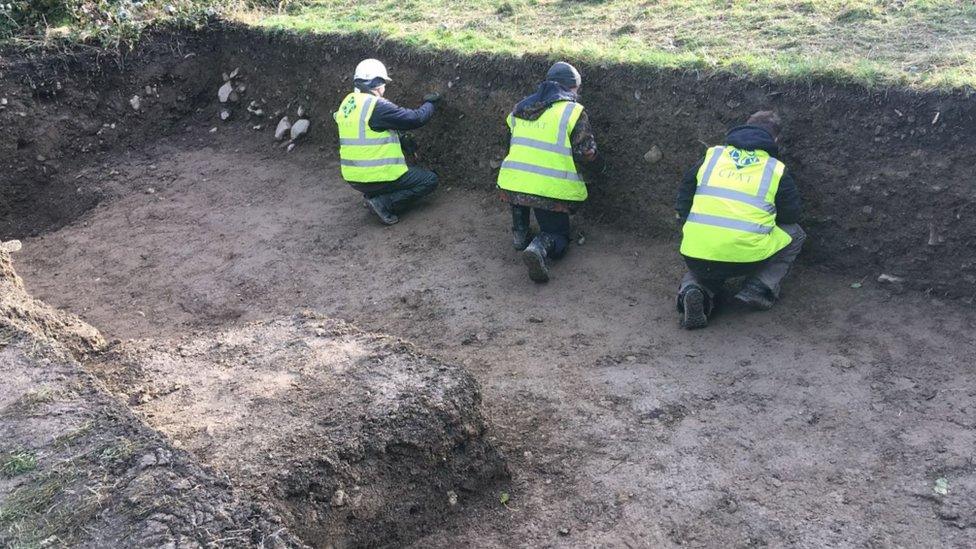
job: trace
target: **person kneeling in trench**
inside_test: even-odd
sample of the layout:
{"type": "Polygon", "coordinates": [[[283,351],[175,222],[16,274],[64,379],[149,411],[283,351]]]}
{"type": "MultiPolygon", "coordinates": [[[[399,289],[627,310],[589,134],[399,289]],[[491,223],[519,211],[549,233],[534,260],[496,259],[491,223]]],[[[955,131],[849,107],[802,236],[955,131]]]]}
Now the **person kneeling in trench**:
{"type": "Polygon", "coordinates": [[[400,221],[396,213],[402,213],[410,204],[431,193],[437,188],[438,181],[436,173],[419,167],[407,166],[404,153],[412,154],[409,137],[400,133],[422,127],[430,119],[441,96],[437,93],[426,94],[422,107],[415,110],[402,108],[383,98],[386,85],[391,80],[383,63],[375,59],[366,59],[357,65],[354,76],[354,91],[346,96],[337,112],[333,115],[338,125],[340,148],[340,166],[343,179],[364,195],[366,206],[374,212],[384,224],[391,225],[400,221]]]}
{"type": "Polygon", "coordinates": [[[570,238],[570,213],[587,198],[587,187],[577,170],[576,161],[592,162],[598,158],[596,144],[584,107],[577,102],[581,79],[579,72],[570,64],[559,61],[551,67],[536,92],[519,102],[507,119],[511,134],[509,152],[501,165],[497,181],[502,201],[510,203],[513,222],[513,247],[521,252],[531,280],[538,282],[549,281],[549,260],[560,258],[566,251],[570,238]],[[533,211],[541,232],[533,238],[530,232],[530,215],[533,211]]]}
{"type": "Polygon", "coordinates": [[[687,173],[680,187],[675,205],[683,234],[680,251],[689,270],[681,282],[677,301],[682,327],[689,329],[704,328],[725,282],[729,278],[746,277],[742,289],[733,297],[737,301],[756,310],[769,310],[779,297],[781,284],[801,250],[806,235],[797,223],[803,205],[795,181],[780,160],[776,160],[781,121],[774,111],[761,111],[752,115],[744,126],[734,128],[727,135],[724,145],[709,148],[702,162],[687,173]]]}

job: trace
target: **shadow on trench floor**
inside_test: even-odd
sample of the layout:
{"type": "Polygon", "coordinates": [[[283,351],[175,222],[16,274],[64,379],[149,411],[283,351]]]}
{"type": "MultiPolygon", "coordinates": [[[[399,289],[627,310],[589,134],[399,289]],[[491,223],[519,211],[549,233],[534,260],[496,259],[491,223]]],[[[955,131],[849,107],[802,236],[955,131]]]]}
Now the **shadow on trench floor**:
{"type": "Polygon", "coordinates": [[[768,313],[728,312],[700,333],[679,330],[672,295],[682,270],[671,242],[654,242],[601,226],[585,227],[587,240],[556,265],[549,285],[532,284],[509,244],[508,218],[485,182],[485,192],[460,191],[446,180],[433,199],[392,227],[379,226],[338,176],[336,163],[311,147],[288,154],[233,131],[209,134],[204,130],[162,140],[149,148],[119,156],[114,166],[122,192],[64,229],[27,240],[17,263],[32,294],[79,315],[113,338],[153,338],[310,310],[405,338],[446,359],[464,364],[480,380],[496,443],[508,456],[514,477],[510,500],[503,506],[493,494],[417,542],[417,546],[452,546],[460,537],[477,546],[860,545],[965,546],[976,528],[976,415],[972,311],[916,294],[893,296],[876,288],[853,288],[847,278],[803,268],[793,273],[780,306],[768,313]]]}

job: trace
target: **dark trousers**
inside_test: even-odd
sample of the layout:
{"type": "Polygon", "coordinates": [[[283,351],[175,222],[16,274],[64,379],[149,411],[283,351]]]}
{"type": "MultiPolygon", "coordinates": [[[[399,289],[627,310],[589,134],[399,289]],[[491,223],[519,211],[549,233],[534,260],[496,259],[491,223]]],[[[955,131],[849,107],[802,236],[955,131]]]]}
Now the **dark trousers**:
{"type": "Polygon", "coordinates": [[[368,199],[383,197],[388,208],[395,213],[401,212],[414,202],[423,197],[435,191],[438,185],[438,178],[435,172],[422,168],[411,166],[408,171],[392,182],[371,184],[349,183],[353,188],[363,193],[364,197],[368,199]]]}
{"type": "Polygon", "coordinates": [[[523,215],[528,217],[530,210],[534,214],[541,233],[548,235],[553,244],[553,248],[549,253],[551,257],[558,259],[565,254],[570,238],[571,226],[569,213],[563,212],[558,212],[525,206],[512,205],[513,215],[523,215]]]}
{"type": "Polygon", "coordinates": [[[689,270],[682,279],[679,289],[679,297],[691,286],[696,286],[704,290],[710,300],[720,293],[726,279],[744,276],[753,279],[769,290],[774,297],[779,297],[782,281],[786,278],[802,248],[806,235],[800,226],[795,224],[784,224],[778,226],[789,234],[793,240],[787,246],[769,258],[760,262],[738,264],[700,260],[686,257],[685,261],[689,270]]]}

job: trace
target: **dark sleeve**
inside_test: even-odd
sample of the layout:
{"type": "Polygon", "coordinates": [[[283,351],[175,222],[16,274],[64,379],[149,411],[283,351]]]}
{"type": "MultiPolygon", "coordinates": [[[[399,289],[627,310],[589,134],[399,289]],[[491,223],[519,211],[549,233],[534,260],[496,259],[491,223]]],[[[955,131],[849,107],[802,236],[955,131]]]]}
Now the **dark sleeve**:
{"type": "Polygon", "coordinates": [[[790,172],[786,170],[781,178],[775,198],[775,203],[777,211],[776,220],[777,224],[797,224],[802,213],[802,199],[795,181],[790,172]]]}
{"type": "Polygon", "coordinates": [[[574,157],[577,161],[590,162],[595,159],[597,152],[597,147],[594,135],[585,109],[578,119],[570,136],[570,140],[574,157]]]}
{"type": "Polygon", "coordinates": [[[373,131],[396,130],[406,131],[419,128],[426,124],[434,113],[434,103],[426,102],[416,110],[402,108],[385,99],[379,99],[369,120],[369,126],[373,131]]]}
{"type": "Polygon", "coordinates": [[[686,172],[679,186],[675,203],[675,208],[679,218],[682,222],[686,219],[690,212],[698,183],[697,175],[705,159],[703,159],[686,172]]]}

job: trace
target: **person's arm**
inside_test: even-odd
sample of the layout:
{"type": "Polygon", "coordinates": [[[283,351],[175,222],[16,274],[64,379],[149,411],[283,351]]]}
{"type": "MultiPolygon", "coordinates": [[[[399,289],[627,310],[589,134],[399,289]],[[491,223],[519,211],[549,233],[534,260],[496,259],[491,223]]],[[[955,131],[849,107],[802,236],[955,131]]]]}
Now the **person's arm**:
{"type": "Polygon", "coordinates": [[[584,162],[593,162],[597,156],[597,146],[593,132],[585,109],[578,119],[571,134],[570,139],[573,155],[576,160],[584,162]]]}
{"type": "Polygon", "coordinates": [[[776,222],[779,224],[797,224],[802,213],[802,199],[799,190],[791,173],[787,169],[781,178],[775,198],[775,203],[777,211],[776,216],[776,222]]]}
{"type": "Polygon", "coordinates": [[[403,108],[385,99],[379,99],[369,120],[369,127],[374,131],[394,130],[401,131],[407,131],[417,129],[423,126],[429,121],[435,110],[434,103],[429,101],[424,102],[422,106],[415,110],[403,108]]]}
{"type": "Polygon", "coordinates": [[[692,206],[698,183],[698,173],[703,163],[704,159],[686,172],[679,186],[675,203],[675,208],[680,223],[684,223],[688,216],[692,206]]]}

